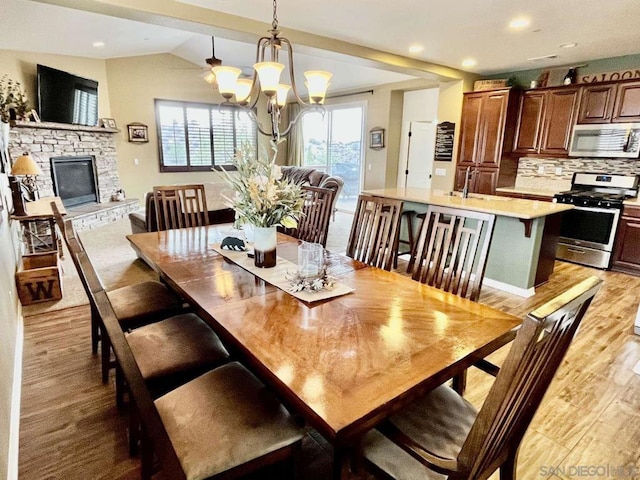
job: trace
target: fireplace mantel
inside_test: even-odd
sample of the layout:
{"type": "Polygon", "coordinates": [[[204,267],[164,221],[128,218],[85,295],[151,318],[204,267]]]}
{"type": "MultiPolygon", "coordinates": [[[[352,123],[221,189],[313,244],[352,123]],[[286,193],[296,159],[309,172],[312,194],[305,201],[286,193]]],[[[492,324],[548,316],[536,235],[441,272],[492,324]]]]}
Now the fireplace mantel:
{"type": "Polygon", "coordinates": [[[47,122],[14,121],[11,124],[11,128],[29,128],[53,130],[61,130],[78,131],[100,133],[119,133],[120,129],[105,128],[107,127],[87,126],[61,123],[47,122]]]}

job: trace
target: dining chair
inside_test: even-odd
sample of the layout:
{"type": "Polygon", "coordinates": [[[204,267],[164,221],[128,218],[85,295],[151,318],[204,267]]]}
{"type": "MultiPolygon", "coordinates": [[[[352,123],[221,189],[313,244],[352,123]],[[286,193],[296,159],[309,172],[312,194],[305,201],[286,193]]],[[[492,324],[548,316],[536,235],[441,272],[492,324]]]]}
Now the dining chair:
{"type": "MultiPolygon", "coordinates": [[[[230,355],[218,337],[208,325],[194,313],[183,313],[123,332],[148,390],[153,397],[157,397],[211,369],[229,361],[230,355]]],[[[86,252],[75,254],[90,287],[88,297],[93,308],[98,311],[95,295],[104,290],[86,252]]],[[[130,450],[131,454],[136,454],[138,438],[137,431],[139,427],[135,406],[130,407],[130,427],[129,432],[130,450]]],[[[120,367],[116,363],[116,401],[119,408],[124,407],[124,394],[128,388],[120,367]]],[[[105,346],[110,338],[105,336],[105,346]]],[[[114,311],[113,304],[110,299],[110,305],[114,311]]]]}
{"type": "Polygon", "coordinates": [[[296,229],[282,229],[283,232],[306,242],[323,244],[321,245],[326,248],[327,237],[331,216],[331,212],[335,191],[327,188],[308,186],[303,186],[302,189],[304,197],[304,203],[302,213],[296,229]]]}
{"type": "MultiPolygon", "coordinates": [[[[413,271],[413,279],[476,302],[479,298],[495,223],[495,215],[466,210],[433,205],[429,205],[428,209],[422,220],[417,241],[408,266],[408,272],[413,271]]],[[[453,378],[453,387],[458,394],[463,394],[466,387],[467,374],[465,370],[453,378]]],[[[491,371],[496,366],[484,361],[477,364],[478,368],[491,371]]]]}
{"type": "MultiPolygon", "coordinates": [[[[114,289],[107,292],[122,328],[127,329],[158,321],[162,319],[185,311],[185,306],[183,300],[161,282],[150,280],[114,289]]],[[[90,291],[99,288],[104,288],[97,274],[89,277],[78,260],[78,254],[86,252],[82,243],[76,232],[71,219],[65,220],[53,201],[51,207],[56,223],[65,242],[86,294],[90,296],[90,291]]],[[[110,369],[114,366],[111,361],[111,353],[108,343],[108,338],[103,338],[101,331],[101,320],[92,304],[91,309],[91,324],[92,352],[96,355],[99,342],[101,346],[102,382],[107,383],[110,369]]],[[[91,271],[96,271],[91,264],[91,271]]]]}
{"type": "Polygon", "coordinates": [[[145,480],[151,479],[154,472],[154,455],[158,458],[164,478],[191,480],[210,478],[235,478],[276,462],[289,461],[291,477],[293,477],[296,458],[299,454],[304,431],[270,390],[237,361],[213,369],[156,399],[150,394],[130,344],[121,329],[114,311],[104,290],[94,292],[95,303],[111,342],[115,356],[126,380],[142,426],[141,477],[145,480]]]}
{"type": "Polygon", "coordinates": [[[347,256],[376,267],[391,270],[397,247],[396,243],[403,203],[403,201],[362,194],[359,196],[346,251],[347,256]]]}
{"type": "Polygon", "coordinates": [[[487,256],[493,233],[496,215],[466,210],[430,205],[425,218],[422,223],[412,260],[414,260],[412,278],[421,282],[477,302],[479,297],[487,261],[487,256]]]}
{"type": "Polygon", "coordinates": [[[388,479],[438,478],[461,479],[486,479],[499,468],[501,480],[514,479],[519,445],[585,314],[602,281],[596,277],[590,277],[528,314],[519,329],[508,354],[482,406],[479,411],[447,385],[442,385],[416,401],[378,426],[364,437],[362,452],[365,466],[377,477],[388,479]]]}
{"type": "Polygon", "coordinates": [[[153,188],[157,226],[159,231],[198,226],[205,226],[209,224],[208,219],[208,213],[204,185],[200,184],[187,185],[155,186],[153,188]]]}

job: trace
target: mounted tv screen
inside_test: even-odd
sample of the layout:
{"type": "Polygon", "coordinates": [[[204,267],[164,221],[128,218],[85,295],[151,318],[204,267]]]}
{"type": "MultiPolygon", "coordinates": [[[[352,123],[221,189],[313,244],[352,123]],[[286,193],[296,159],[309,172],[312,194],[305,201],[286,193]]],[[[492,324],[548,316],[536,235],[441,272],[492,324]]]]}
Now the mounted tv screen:
{"type": "Polygon", "coordinates": [[[37,65],[37,85],[39,114],[42,121],[92,126],[96,126],[98,121],[98,81],[87,79],[42,65],[37,65]]]}

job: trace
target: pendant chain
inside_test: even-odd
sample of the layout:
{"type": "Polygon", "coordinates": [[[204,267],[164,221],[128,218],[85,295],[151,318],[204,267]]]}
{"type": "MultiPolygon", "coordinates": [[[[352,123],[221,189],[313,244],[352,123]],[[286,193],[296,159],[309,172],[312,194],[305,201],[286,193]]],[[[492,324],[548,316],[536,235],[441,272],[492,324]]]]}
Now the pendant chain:
{"type": "Polygon", "coordinates": [[[272,29],[277,31],[278,27],[277,8],[277,0],[273,0],[273,14],[272,29]]]}

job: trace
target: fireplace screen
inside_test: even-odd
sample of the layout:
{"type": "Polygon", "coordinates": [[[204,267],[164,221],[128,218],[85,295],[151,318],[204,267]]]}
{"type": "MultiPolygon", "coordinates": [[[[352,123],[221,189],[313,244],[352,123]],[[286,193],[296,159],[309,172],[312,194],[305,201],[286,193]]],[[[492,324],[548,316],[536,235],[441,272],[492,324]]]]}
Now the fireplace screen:
{"type": "Polygon", "coordinates": [[[88,156],[84,157],[63,157],[51,158],[51,166],[54,190],[55,194],[61,198],[64,206],[67,207],[98,201],[97,178],[95,170],[95,160],[93,156],[88,156]]]}

